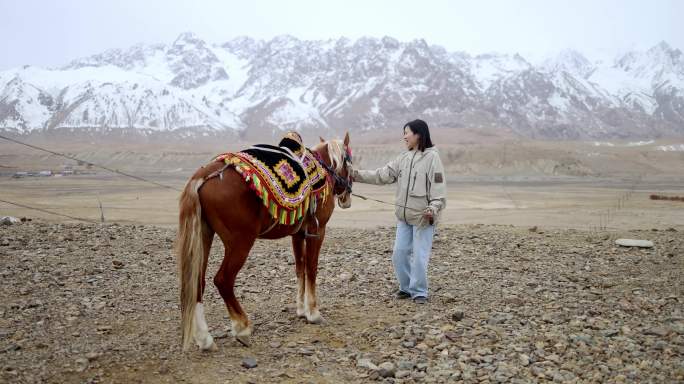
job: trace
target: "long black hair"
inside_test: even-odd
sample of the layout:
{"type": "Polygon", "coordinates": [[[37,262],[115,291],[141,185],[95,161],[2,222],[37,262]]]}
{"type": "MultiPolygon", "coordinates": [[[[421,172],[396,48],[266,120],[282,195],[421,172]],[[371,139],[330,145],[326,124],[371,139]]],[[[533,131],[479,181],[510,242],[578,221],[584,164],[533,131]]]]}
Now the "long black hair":
{"type": "Polygon", "coordinates": [[[420,119],[416,119],[407,123],[402,129],[403,131],[407,127],[415,134],[419,135],[418,150],[423,151],[427,148],[433,147],[428,126],[426,122],[420,119]]]}

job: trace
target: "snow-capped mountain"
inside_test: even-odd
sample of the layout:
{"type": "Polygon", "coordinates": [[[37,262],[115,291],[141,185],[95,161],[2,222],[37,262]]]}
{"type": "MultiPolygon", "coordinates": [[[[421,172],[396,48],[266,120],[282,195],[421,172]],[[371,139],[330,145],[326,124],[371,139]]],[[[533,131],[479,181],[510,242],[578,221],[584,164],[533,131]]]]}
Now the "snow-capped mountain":
{"type": "Polygon", "coordinates": [[[0,72],[0,130],[21,134],[68,128],[72,130],[107,131],[121,129],[148,134],[156,132],[233,132],[243,136],[253,131],[271,132],[283,129],[364,130],[400,126],[407,120],[423,116],[433,127],[501,128],[534,138],[560,138],[653,137],[684,134],[684,58],[681,51],[663,42],[644,52],[630,52],[609,63],[592,62],[577,51],[567,50],[535,66],[519,55],[490,54],[473,56],[463,52],[451,52],[421,40],[404,43],[390,37],[312,41],[303,41],[287,35],[264,41],[243,37],[218,45],[209,44],[191,33],[181,34],[171,45],[137,45],[125,50],[114,50],[76,60],[61,68],[47,69],[28,66],[0,72]]]}

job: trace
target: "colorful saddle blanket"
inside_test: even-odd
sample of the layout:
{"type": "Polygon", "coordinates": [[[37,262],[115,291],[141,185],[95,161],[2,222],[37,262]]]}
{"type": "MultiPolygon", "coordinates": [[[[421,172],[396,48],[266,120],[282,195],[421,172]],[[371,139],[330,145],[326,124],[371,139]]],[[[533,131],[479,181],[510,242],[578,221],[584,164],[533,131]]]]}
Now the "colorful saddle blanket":
{"type": "Polygon", "coordinates": [[[241,174],[250,187],[262,201],[272,217],[282,224],[292,225],[302,218],[311,204],[317,204],[317,200],[326,199],[329,192],[326,182],[327,173],[316,159],[311,151],[304,147],[298,139],[299,135],[295,133],[290,133],[276,146],[260,144],[239,152],[219,155],[215,160],[224,162],[234,167],[237,172],[241,174]]]}

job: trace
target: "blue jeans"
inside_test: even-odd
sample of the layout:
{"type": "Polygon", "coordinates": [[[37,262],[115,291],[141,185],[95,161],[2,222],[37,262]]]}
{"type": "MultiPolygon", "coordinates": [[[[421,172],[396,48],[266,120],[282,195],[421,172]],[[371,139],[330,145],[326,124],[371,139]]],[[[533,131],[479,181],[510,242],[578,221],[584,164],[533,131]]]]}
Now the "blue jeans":
{"type": "Polygon", "coordinates": [[[399,282],[400,290],[411,295],[412,298],[421,297],[428,297],[428,289],[427,268],[432,246],[434,230],[434,225],[430,225],[422,227],[414,226],[400,220],[397,225],[396,237],[394,247],[392,259],[396,276],[399,282]]]}

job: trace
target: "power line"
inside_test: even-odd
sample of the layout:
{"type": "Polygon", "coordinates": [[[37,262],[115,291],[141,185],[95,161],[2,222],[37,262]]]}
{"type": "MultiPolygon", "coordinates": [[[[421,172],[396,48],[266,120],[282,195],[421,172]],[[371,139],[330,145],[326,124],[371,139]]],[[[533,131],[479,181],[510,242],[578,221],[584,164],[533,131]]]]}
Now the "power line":
{"type": "Polygon", "coordinates": [[[41,208],[33,207],[18,203],[8,201],[0,199],[0,202],[6,203],[12,205],[27,209],[34,210],[54,215],[68,218],[80,221],[91,223],[98,224],[98,222],[94,220],[87,219],[68,215],[55,212],[47,210],[41,208]]]}
{"type": "Polygon", "coordinates": [[[181,192],[181,190],[177,188],[159,183],[154,181],[130,174],[114,169],[87,161],[79,159],[75,157],[71,156],[58,152],[47,149],[34,145],[26,143],[1,135],[0,134],[0,138],[9,141],[22,145],[58,156],[66,158],[72,160],[84,163],[88,165],[100,168],[114,173],[148,183],[153,184],[157,186],[181,192]]]}

